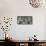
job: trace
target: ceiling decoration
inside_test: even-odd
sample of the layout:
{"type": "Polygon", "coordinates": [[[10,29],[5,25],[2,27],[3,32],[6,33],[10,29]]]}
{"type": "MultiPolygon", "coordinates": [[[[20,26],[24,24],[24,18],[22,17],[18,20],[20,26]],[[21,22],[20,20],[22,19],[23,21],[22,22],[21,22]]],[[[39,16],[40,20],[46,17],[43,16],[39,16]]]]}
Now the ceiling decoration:
{"type": "Polygon", "coordinates": [[[42,1],[44,0],[29,0],[29,4],[34,8],[36,8],[40,7],[43,2],[42,1]]]}

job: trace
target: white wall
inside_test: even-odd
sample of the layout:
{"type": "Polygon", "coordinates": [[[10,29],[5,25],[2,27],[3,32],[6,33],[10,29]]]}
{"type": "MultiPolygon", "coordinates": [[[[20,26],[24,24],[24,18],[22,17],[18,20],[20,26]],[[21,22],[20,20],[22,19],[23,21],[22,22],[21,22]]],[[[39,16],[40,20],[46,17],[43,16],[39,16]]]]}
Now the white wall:
{"type": "MultiPolygon", "coordinates": [[[[27,0],[0,0],[0,16],[7,16],[5,17],[9,16],[7,17],[13,17],[13,20],[11,30],[8,32],[12,35],[14,36],[12,37],[16,37],[17,40],[26,40],[30,37],[31,37],[35,34],[36,34],[38,39],[40,40],[44,40],[45,38],[45,33],[44,35],[45,31],[45,23],[44,19],[45,21],[46,9],[44,8],[33,8],[29,5],[29,1],[27,0]],[[33,24],[31,25],[17,25],[17,16],[33,16],[33,24]]],[[[1,37],[0,40],[2,37],[1,35],[1,37]]]]}

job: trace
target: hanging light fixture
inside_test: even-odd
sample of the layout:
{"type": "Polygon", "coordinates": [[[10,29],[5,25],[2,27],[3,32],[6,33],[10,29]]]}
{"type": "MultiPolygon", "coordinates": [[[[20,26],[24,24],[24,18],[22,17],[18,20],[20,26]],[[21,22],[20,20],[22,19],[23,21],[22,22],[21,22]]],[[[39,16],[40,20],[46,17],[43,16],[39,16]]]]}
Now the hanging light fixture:
{"type": "Polygon", "coordinates": [[[43,0],[29,0],[29,4],[34,8],[38,8],[39,7],[43,4],[43,0]]]}

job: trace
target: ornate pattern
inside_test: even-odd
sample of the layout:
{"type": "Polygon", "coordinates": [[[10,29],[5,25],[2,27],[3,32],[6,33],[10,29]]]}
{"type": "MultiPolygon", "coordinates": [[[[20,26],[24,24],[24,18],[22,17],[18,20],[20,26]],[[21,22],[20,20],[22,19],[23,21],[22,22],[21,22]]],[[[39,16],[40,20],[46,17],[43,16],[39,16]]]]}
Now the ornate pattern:
{"type": "Polygon", "coordinates": [[[37,8],[41,5],[42,1],[43,0],[29,0],[30,5],[32,5],[32,7],[37,8]]]}

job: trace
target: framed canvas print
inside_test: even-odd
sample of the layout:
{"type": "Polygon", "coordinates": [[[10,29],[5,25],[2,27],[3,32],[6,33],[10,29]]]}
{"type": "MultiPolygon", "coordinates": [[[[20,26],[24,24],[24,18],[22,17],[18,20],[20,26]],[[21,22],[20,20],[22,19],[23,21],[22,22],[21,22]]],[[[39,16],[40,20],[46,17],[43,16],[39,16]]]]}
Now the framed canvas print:
{"type": "Polygon", "coordinates": [[[24,24],[24,25],[28,24],[32,24],[33,20],[32,16],[17,16],[17,24],[24,24]]]}

